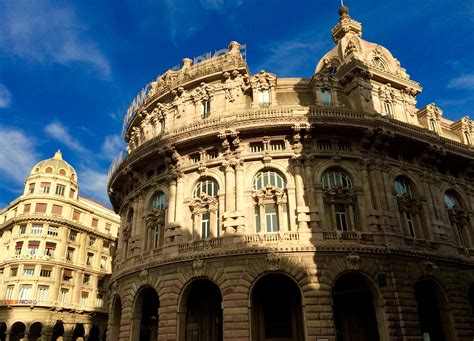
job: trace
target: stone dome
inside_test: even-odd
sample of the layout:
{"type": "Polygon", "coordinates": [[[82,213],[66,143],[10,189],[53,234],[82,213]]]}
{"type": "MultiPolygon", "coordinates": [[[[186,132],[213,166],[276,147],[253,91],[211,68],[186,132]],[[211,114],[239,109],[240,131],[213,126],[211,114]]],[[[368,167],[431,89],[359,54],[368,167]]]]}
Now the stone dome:
{"type": "Polygon", "coordinates": [[[66,177],[75,182],[77,182],[77,173],[75,169],[69,164],[63,160],[61,151],[59,149],[53,157],[39,162],[31,169],[30,175],[36,175],[44,173],[46,174],[57,175],[66,177]]]}

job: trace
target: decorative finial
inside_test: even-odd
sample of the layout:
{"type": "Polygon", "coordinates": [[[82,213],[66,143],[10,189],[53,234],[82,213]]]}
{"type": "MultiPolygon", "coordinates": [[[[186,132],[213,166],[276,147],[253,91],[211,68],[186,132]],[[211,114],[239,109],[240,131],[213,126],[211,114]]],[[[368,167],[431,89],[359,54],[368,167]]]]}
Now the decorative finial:
{"type": "Polygon", "coordinates": [[[338,12],[341,17],[346,16],[348,16],[349,12],[349,8],[348,7],[344,5],[344,0],[341,0],[341,6],[338,12]]]}
{"type": "Polygon", "coordinates": [[[58,151],[55,153],[54,158],[55,159],[63,160],[62,159],[62,153],[59,148],[58,151]]]}

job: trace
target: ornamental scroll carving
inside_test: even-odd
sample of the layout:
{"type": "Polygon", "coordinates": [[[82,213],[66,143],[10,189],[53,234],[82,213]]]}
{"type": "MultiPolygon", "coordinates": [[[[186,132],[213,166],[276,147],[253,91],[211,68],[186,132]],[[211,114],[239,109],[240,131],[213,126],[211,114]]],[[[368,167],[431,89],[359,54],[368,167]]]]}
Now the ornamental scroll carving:
{"type": "Polygon", "coordinates": [[[348,205],[352,205],[355,201],[356,197],[351,188],[347,188],[341,185],[337,185],[333,187],[324,191],[324,198],[325,202],[332,203],[344,203],[348,205]]]}
{"type": "Polygon", "coordinates": [[[442,115],[442,110],[433,103],[432,103],[426,106],[426,113],[428,118],[437,120],[441,119],[442,115]]]}
{"type": "Polygon", "coordinates": [[[251,87],[254,89],[261,90],[269,90],[275,88],[276,84],[276,76],[263,70],[261,70],[258,74],[254,75],[250,80],[251,87]]]}
{"type": "Polygon", "coordinates": [[[218,208],[218,202],[216,198],[210,196],[205,193],[201,193],[201,194],[198,198],[194,198],[192,202],[189,206],[193,215],[195,215],[207,212],[207,211],[216,212],[218,208]]]}
{"type": "Polygon", "coordinates": [[[260,205],[264,205],[267,201],[272,201],[278,205],[281,204],[285,204],[287,201],[285,193],[282,189],[274,187],[271,185],[267,185],[266,187],[260,190],[254,192],[252,196],[256,203],[260,205]]]}
{"type": "Polygon", "coordinates": [[[224,91],[226,100],[230,102],[234,102],[237,98],[241,96],[248,86],[247,87],[248,79],[239,72],[239,71],[235,70],[231,72],[224,71],[223,76],[225,80],[223,86],[224,91]]]}
{"type": "Polygon", "coordinates": [[[202,82],[199,87],[195,88],[191,96],[192,99],[194,103],[199,103],[197,102],[209,100],[213,97],[215,93],[215,89],[214,87],[203,82],[202,82]]]}
{"type": "Polygon", "coordinates": [[[412,214],[413,215],[419,215],[422,209],[422,205],[419,199],[411,197],[407,196],[409,195],[403,195],[405,196],[397,197],[398,205],[399,208],[401,212],[408,212],[412,214]]]}

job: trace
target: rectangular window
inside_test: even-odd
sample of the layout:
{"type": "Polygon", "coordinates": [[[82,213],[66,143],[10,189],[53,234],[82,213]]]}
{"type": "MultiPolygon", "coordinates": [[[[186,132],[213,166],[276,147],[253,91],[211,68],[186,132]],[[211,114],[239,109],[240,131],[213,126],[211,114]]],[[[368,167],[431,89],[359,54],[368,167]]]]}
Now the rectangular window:
{"type": "Polygon", "coordinates": [[[48,226],[48,229],[47,234],[51,236],[58,236],[59,234],[59,227],[57,226],[48,226]]]}
{"type": "Polygon", "coordinates": [[[96,242],[96,238],[91,236],[90,238],[89,236],[89,245],[90,247],[94,246],[95,242],[96,242]]]}
{"type": "Polygon", "coordinates": [[[98,219],[94,218],[92,218],[92,222],[91,226],[94,228],[97,228],[98,226],[98,219]]]}
{"type": "Polygon", "coordinates": [[[91,277],[90,274],[84,274],[83,280],[83,284],[86,285],[90,283],[90,282],[91,277]]]}
{"type": "Polygon", "coordinates": [[[18,241],[17,243],[16,241],[15,250],[15,255],[20,255],[22,250],[23,243],[22,241],[18,241]]]}
{"type": "Polygon", "coordinates": [[[38,213],[46,213],[47,208],[47,204],[45,203],[36,203],[35,208],[35,212],[38,213]]]}
{"type": "Polygon", "coordinates": [[[406,212],[405,215],[406,221],[410,235],[411,237],[416,238],[416,231],[415,226],[413,221],[412,216],[410,212],[406,212]]]}
{"type": "Polygon", "coordinates": [[[275,204],[266,204],[265,207],[265,211],[266,231],[269,232],[278,232],[279,230],[277,208],[275,204]]]}
{"type": "Polygon", "coordinates": [[[67,303],[69,290],[64,288],[62,288],[60,292],[60,294],[59,301],[62,303],[67,303]]]}
{"type": "Polygon", "coordinates": [[[260,210],[259,206],[255,206],[254,209],[254,217],[255,229],[256,233],[259,233],[261,228],[260,223],[260,210]]]}
{"type": "Polygon", "coordinates": [[[41,182],[40,185],[40,193],[48,193],[50,192],[50,188],[51,184],[48,182],[41,182]]]}
{"type": "Polygon", "coordinates": [[[55,194],[57,195],[64,196],[65,190],[65,186],[63,185],[57,185],[56,188],[55,194]]]}
{"type": "Polygon", "coordinates": [[[89,297],[89,293],[87,292],[82,292],[81,296],[81,300],[80,303],[82,306],[86,306],[88,305],[89,297]]]}
{"type": "Polygon", "coordinates": [[[107,257],[103,256],[102,255],[100,262],[100,268],[104,270],[106,269],[107,265],[107,257]]]}
{"type": "Polygon", "coordinates": [[[26,230],[27,226],[25,225],[20,225],[19,230],[19,234],[21,235],[26,233],[26,230]]]}
{"type": "Polygon", "coordinates": [[[49,287],[47,286],[38,286],[37,295],[37,300],[40,301],[48,301],[49,297],[49,287]]]}
{"type": "Polygon", "coordinates": [[[340,151],[349,152],[351,151],[351,144],[348,142],[339,142],[338,144],[338,148],[340,151]]]}
{"type": "Polygon", "coordinates": [[[51,276],[52,270],[51,268],[43,267],[42,267],[40,271],[40,276],[43,277],[50,278],[51,276]]]}
{"type": "Polygon", "coordinates": [[[38,253],[40,242],[38,241],[29,241],[28,244],[28,254],[31,256],[36,256],[38,253]]]}
{"type": "Polygon", "coordinates": [[[209,160],[216,159],[218,156],[218,151],[213,149],[212,150],[208,150],[207,152],[207,156],[209,160]]]}
{"type": "Polygon", "coordinates": [[[80,220],[80,215],[82,214],[78,211],[74,210],[73,213],[73,220],[78,221],[80,220]]]}
{"type": "Polygon", "coordinates": [[[18,267],[12,267],[10,270],[10,277],[16,277],[18,273],[18,267]]]}
{"type": "Polygon", "coordinates": [[[52,214],[55,215],[60,216],[62,215],[62,211],[63,207],[61,205],[57,205],[53,204],[52,209],[52,214]]]}
{"type": "Polygon", "coordinates": [[[29,277],[33,277],[34,276],[35,268],[30,266],[24,266],[22,275],[25,276],[29,277]]]}
{"type": "Polygon", "coordinates": [[[31,208],[31,204],[25,204],[23,210],[23,214],[27,214],[29,213],[31,208]]]}
{"type": "Polygon", "coordinates": [[[86,261],[86,265],[91,266],[93,265],[93,261],[94,255],[93,253],[88,253],[87,256],[86,261]]]}
{"type": "Polygon", "coordinates": [[[45,255],[52,257],[54,256],[54,253],[56,248],[56,244],[51,242],[46,242],[45,253],[45,255]]]}
{"type": "Polygon", "coordinates": [[[110,244],[108,240],[103,240],[103,247],[104,251],[109,251],[109,246],[110,244]]]}
{"type": "Polygon", "coordinates": [[[34,193],[35,185],[35,183],[30,183],[29,188],[29,193],[32,194],[34,193]]]}
{"type": "Polygon", "coordinates": [[[27,300],[31,299],[32,290],[32,286],[30,285],[22,285],[20,286],[19,295],[19,299],[22,300],[27,300]]]}
{"type": "Polygon", "coordinates": [[[106,223],[105,226],[106,231],[110,231],[111,227],[111,224],[110,223],[106,223]]]}
{"type": "Polygon", "coordinates": [[[208,211],[206,212],[201,214],[201,238],[204,239],[210,238],[210,212],[208,211]]]}
{"type": "Polygon", "coordinates": [[[69,197],[72,198],[74,198],[75,194],[75,190],[71,188],[69,193],[69,197]]]}
{"type": "Polygon", "coordinates": [[[201,107],[201,118],[204,119],[208,118],[211,110],[210,100],[206,100],[202,102],[201,107]]]}
{"type": "Polygon", "coordinates": [[[101,308],[103,307],[103,296],[102,294],[98,294],[96,298],[96,307],[101,308]]]}
{"type": "Polygon", "coordinates": [[[66,260],[69,261],[73,261],[74,253],[75,249],[73,248],[68,248],[67,251],[66,256],[66,260]]]}
{"type": "Polygon", "coordinates": [[[263,143],[258,142],[256,143],[250,143],[250,152],[255,153],[262,152],[264,150],[264,146],[263,143]]]}
{"type": "Polygon", "coordinates": [[[64,269],[63,274],[63,281],[69,282],[73,277],[72,274],[72,270],[68,269],[64,269]]]}
{"type": "Polygon", "coordinates": [[[388,102],[383,102],[384,107],[384,111],[387,116],[392,117],[393,117],[393,113],[392,104],[388,102]]]}
{"type": "Polygon", "coordinates": [[[332,107],[332,91],[329,89],[321,89],[320,93],[321,99],[321,104],[325,107],[332,107]]]}
{"type": "Polygon", "coordinates": [[[334,207],[335,209],[336,226],[338,230],[343,231],[348,231],[347,215],[345,205],[340,203],[336,203],[334,207]]]}
{"type": "Polygon", "coordinates": [[[281,151],[285,149],[285,145],[284,141],[272,141],[271,144],[271,150],[274,151],[281,151]]]}
{"type": "Polygon", "coordinates": [[[258,91],[258,102],[260,107],[263,108],[269,107],[270,103],[270,93],[268,89],[261,89],[259,90],[258,91]]]}
{"type": "Polygon", "coordinates": [[[42,234],[43,228],[43,226],[41,225],[33,225],[31,229],[31,233],[34,234],[42,234]]]}
{"type": "Polygon", "coordinates": [[[14,286],[15,285],[11,285],[7,286],[5,297],[5,300],[11,300],[13,298],[14,286]]]}
{"type": "Polygon", "coordinates": [[[77,236],[77,232],[72,230],[71,230],[69,234],[69,240],[72,241],[76,241],[77,236]]]}

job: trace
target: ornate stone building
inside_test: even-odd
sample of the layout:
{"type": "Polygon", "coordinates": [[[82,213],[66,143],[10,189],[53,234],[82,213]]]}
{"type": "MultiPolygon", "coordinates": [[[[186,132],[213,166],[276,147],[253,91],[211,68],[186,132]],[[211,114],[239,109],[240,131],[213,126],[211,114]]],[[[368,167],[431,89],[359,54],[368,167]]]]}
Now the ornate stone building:
{"type": "Polygon", "coordinates": [[[107,324],[107,290],[106,282],[110,276],[112,251],[114,247],[120,222],[119,217],[103,206],[79,195],[77,172],[63,158],[59,150],[52,158],[42,161],[35,165],[26,180],[24,194],[16,199],[0,213],[0,341],[33,340],[104,340],[107,324]]]}
{"type": "Polygon", "coordinates": [[[422,89],[386,48],[362,39],[362,25],[349,17],[347,7],[340,8],[340,20],[331,32],[336,46],[323,57],[310,78],[280,78],[264,70],[251,75],[237,43],[232,41],[226,53],[198,63],[185,58],[180,69],[167,71],[151,84],[150,92],[129,111],[123,128],[128,154],[111,167],[109,186],[111,202],[122,219],[112,278],[108,340],[423,340],[472,340],[474,336],[474,242],[472,210],[474,206],[473,122],[466,117],[454,122],[442,117],[442,110],[434,104],[418,109],[416,98],[422,89]]]}

